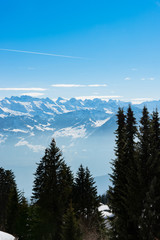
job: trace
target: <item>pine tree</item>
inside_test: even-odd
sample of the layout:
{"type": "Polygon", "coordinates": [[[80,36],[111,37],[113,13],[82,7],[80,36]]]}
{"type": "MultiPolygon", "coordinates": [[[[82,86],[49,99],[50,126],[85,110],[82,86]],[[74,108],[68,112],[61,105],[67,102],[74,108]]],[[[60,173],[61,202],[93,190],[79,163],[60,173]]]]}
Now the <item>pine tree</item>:
{"type": "Polygon", "coordinates": [[[14,235],[17,235],[18,231],[17,230],[17,224],[16,226],[18,219],[19,205],[18,192],[16,186],[13,186],[10,191],[8,198],[7,209],[7,219],[6,230],[9,234],[10,233],[14,235]]]}
{"type": "Polygon", "coordinates": [[[105,235],[105,232],[104,221],[101,215],[98,210],[99,205],[100,203],[99,199],[97,195],[97,191],[93,177],[92,177],[88,168],[84,169],[84,168],[81,164],[77,172],[77,174],[75,180],[73,194],[73,202],[75,211],[77,216],[80,220],[81,230],[84,235],[87,235],[89,232],[94,230],[100,236],[105,235]]]}
{"type": "Polygon", "coordinates": [[[108,194],[109,196],[109,206],[113,214],[113,218],[111,218],[112,232],[112,239],[121,239],[125,240],[134,239],[139,239],[138,234],[138,226],[137,211],[136,213],[138,203],[136,197],[138,192],[138,188],[139,184],[137,172],[138,166],[136,154],[136,150],[135,137],[137,132],[136,121],[130,105],[127,111],[126,120],[122,109],[119,109],[117,116],[118,118],[117,122],[118,126],[116,133],[116,159],[113,163],[113,173],[111,177],[113,183],[113,187],[110,187],[108,194]]]}
{"type": "Polygon", "coordinates": [[[108,196],[107,192],[99,196],[99,199],[102,204],[108,204],[108,196]]]}
{"type": "Polygon", "coordinates": [[[13,225],[15,221],[16,215],[16,210],[15,211],[14,208],[16,209],[17,208],[18,201],[17,196],[17,189],[13,172],[9,170],[5,170],[2,168],[0,168],[0,230],[5,231],[6,231],[8,228],[10,233],[14,233],[13,225]],[[13,210],[12,214],[13,214],[12,216],[8,213],[12,210],[11,209],[13,210]],[[11,229],[9,229],[9,227],[10,225],[11,229]]]}
{"type": "Polygon", "coordinates": [[[93,177],[92,177],[88,168],[84,169],[84,168],[81,164],[80,167],[79,167],[75,181],[74,188],[74,192],[73,192],[75,200],[74,199],[75,207],[76,211],[80,213],[79,214],[87,219],[91,218],[90,217],[97,208],[98,208],[99,204],[99,199],[97,195],[97,191],[93,177]]]}
{"type": "Polygon", "coordinates": [[[136,152],[136,147],[135,138],[137,133],[136,122],[133,111],[132,110],[130,105],[127,111],[126,126],[126,141],[125,152],[125,156],[127,163],[127,170],[126,174],[127,180],[127,192],[126,196],[125,203],[127,214],[127,239],[135,239],[139,240],[139,224],[138,220],[139,216],[139,212],[137,211],[139,208],[139,200],[137,197],[139,193],[139,188],[138,167],[138,160],[136,152]]]}
{"type": "Polygon", "coordinates": [[[72,185],[73,179],[72,174],[70,170],[66,165],[63,160],[62,155],[59,149],[56,145],[54,138],[51,143],[49,148],[46,149],[44,156],[38,165],[35,175],[35,178],[33,192],[33,200],[35,205],[37,206],[36,209],[39,219],[38,224],[39,225],[38,229],[41,229],[37,233],[37,239],[41,239],[46,238],[44,239],[60,240],[60,227],[62,224],[62,218],[67,208],[68,208],[69,200],[71,197],[72,185]]]}
{"type": "Polygon", "coordinates": [[[149,182],[149,170],[148,166],[151,156],[151,135],[150,122],[149,113],[146,107],[143,108],[142,118],[140,119],[140,123],[141,125],[139,131],[139,148],[137,149],[139,156],[139,167],[138,171],[139,175],[139,179],[141,186],[141,199],[144,199],[145,194],[148,189],[149,185],[148,180],[149,182]]]}
{"type": "Polygon", "coordinates": [[[70,206],[67,211],[65,215],[64,216],[63,220],[62,233],[62,240],[82,240],[82,235],[80,229],[79,223],[76,217],[74,210],[72,206],[72,204],[70,204],[70,206]]]}
{"type": "Polygon", "coordinates": [[[29,236],[29,206],[27,201],[25,197],[24,198],[24,193],[19,193],[19,198],[18,211],[18,215],[16,223],[16,227],[18,238],[18,239],[22,240],[26,240],[30,239],[29,236]]]}
{"type": "Polygon", "coordinates": [[[125,204],[125,202],[127,191],[127,164],[128,164],[127,160],[125,156],[126,138],[126,121],[125,119],[126,117],[124,113],[123,109],[119,108],[117,115],[117,124],[118,126],[116,132],[116,146],[115,151],[116,159],[113,161],[112,166],[113,164],[111,179],[114,187],[110,187],[108,193],[108,203],[109,207],[113,214],[113,217],[109,220],[111,220],[112,231],[111,232],[111,238],[116,240],[118,235],[118,239],[127,239],[127,212],[125,204]]]}
{"type": "Polygon", "coordinates": [[[148,189],[145,196],[144,200],[144,204],[142,214],[140,220],[141,238],[146,240],[159,239],[160,237],[160,207],[159,209],[160,203],[160,151],[160,127],[159,118],[157,110],[152,114],[151,125],[151,135],[150,133],[151,142],[150,146],[151,151],[151,155],[148,162],[147,167],[149,173],[148,180],[148,189]]]}
{"type": "MultiPolygon", "coordinates": [[[[143,108],[142,116],[140,120],[139,135],[139,140],[137,149],[138,165],[139,188],[139,194],[137,194],[137,201],[139,201],[139,209],[137,205],[137,214],[139,211],[139,226],[143,225],[143,221],[144,221],[143,217],[144,205],[145,205],[144,201],[146,197],[146,192],[147,194],[150,184],[150,169],[149,164],[151,160],[151,125],[149,115],[149,113],[146,107],[143,108]]],[[[140,226],[140,235],[141,239],[147,239],[143,232],[142,234],[142,229],[140,226]]]]}

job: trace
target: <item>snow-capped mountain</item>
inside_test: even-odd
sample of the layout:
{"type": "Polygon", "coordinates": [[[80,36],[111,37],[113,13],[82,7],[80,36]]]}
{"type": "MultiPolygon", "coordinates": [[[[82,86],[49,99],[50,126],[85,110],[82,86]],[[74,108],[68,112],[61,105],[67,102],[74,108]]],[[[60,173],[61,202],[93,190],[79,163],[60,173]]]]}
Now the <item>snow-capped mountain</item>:
{"type": "MultiPolygon", "coordinates": [[[[69,99],[58,98],[57,100],[33,98],[28,96],[21,96],[2,99],[0,102],[0,139],[1,165],[6,168],[12,168],[16,176],[19,183],[20,189],[24,189],[24,191],[30,191],[36,164],[44,154],[44,151],[51,141],[53,137],[56,139],[57,144],[63,152],[64,158],[75,172],[81,163],[85,166],[88,166],[94,176],[104,175],[110,171],[110,165],[109,163],[114,156],[113,147],[114,149],[114,132],[116,128],[116,114],[119,106],[123,107],[127,109],[129,103],[113,100],[105,101],[100,99],[86,100],[82,101],[82,100],[73,98],[69,99]],[[24,176],[29,178],[27,185],[23,186],[25,181],[24,176]]],[[[142,104],[132,106],[137,119],[141,118],[142,104]]],[[[153,106],[159,105],[159,102],[154,102],[153,106]]]]}

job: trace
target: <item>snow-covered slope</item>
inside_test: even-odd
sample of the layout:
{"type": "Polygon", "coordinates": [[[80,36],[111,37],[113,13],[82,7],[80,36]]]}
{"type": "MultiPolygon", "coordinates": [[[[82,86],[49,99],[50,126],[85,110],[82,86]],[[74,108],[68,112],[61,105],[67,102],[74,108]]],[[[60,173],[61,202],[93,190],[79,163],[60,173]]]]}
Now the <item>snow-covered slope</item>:
{"type": "Polygon", "coordinates": [[[15,237],[14,237],[11,235],[7,233],[0,231],[0,240],[16,240],[15,237]]]}

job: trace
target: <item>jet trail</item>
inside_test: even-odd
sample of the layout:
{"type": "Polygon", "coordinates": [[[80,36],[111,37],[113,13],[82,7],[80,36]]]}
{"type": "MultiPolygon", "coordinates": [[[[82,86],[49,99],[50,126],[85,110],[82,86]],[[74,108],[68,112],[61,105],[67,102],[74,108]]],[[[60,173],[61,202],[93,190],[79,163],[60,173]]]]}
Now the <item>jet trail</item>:
{"type": "Polygon", "coordinates": [[[66,55],[62,55],[50,53],[44,53],[40,52],[28,51],[21,50],[7,49],[0,49],[0,51],[6,51],[11,52],[24,53],[33,54],[40,55],[49,56],[60,57],[65,58],[80,59],[85,59],[82,57],[70,56],[66,55]]]}

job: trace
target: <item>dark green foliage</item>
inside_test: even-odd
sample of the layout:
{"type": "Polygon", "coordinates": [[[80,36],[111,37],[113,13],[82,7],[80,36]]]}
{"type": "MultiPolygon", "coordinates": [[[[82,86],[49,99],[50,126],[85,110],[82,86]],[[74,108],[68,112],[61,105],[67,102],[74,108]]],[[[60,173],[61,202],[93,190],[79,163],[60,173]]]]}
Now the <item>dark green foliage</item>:
{"type": "Polygon", "coordinates": [[[13,234],[17,234],[17,225],[19,210],[18,195],[16,187],[14,185],[11,190],[9,195],[7,207],[7,220],[6,231],[13,234]]]}
{"type": "Polygon", "coordinates": [[[140,240],[142,239],[147,240],[160,239],[160,163],[160,128],[158,112],[153,112],[152,118],[150,119],[149,114],[146,107],[144,107],[142,117],[140,120],[139,132],[137,134],[136,122],[130,106],[129,106],[126,117],[126,120],[122,109],[119,109],[117,116],[118,118],[118,127],[116,133],[116,158],[113,163],[113,172],[111,178],[114,186],[109,188],[108,195],[108,204],[113,214],[111,221],[111,234],[110,239],[122,239],[126,240],[133,239],[140,240]],[[137,141],[135,143],[135,137],[138,136],[137,141]]]}
{"type": "Polygon", "coordinates": [[[160,237],[160,220],[159,222],[160,216],[160,128],[158,112],[157,111],[152,113],[151,125],[150,129],[151,129],[150,137],[151,135],[150,150],[150,157],[147,165],[148,173],[148,189],[144,199],[144,205],[142,213],[140,220],[141,230],[141,235],[142,239],[145,239],[150,240],[155,238],[159,239],[160,237]]]}
{"type": "Polygon", "coordinates": [[[138,219],[139,215],[139,210],[138,212],[139,206],[139,200],[137,197],[139,193],[139,189],[138,168],[138,161],[137,157],[136,150],[135,138],[137,133],[136,122],[133,112],[130,106],[129,107],[127,112],[126,129],[126,137],[125,156],[127,164],[126,166],[127,168],[126,176],[127,178],[127,190],[126,194],[125,205],[127,212],[127,216],[126,221],[127,221],[126,225],[127,233],[127,239],[139,239],[138,219]]]}
{"type": "Polygon", "coordinates": [[[114,186],[110,188],[108,192],[109,206],[114,215],[111,219],[112,230],[112,239],[120,239],[138,239],[138,235],[137,212],[136,213],[137,202],[138,184],[137,167],[138,169],[135,149],[136,145],[135,142],[136,130],[136,122],[133,113],[130,106],[128,107],[126,118],[123,112],[123,109],[119,109],[117,116],[118,118],[117,122],[118,126],[116,133],[116,147],[115,151],[116,157],[115,161],[113,163],[113,173],[111,177],[114,186]]]}
{"type": "Polygon", "coordinates": [[[113,162],[113,172],[111,176],[112,184],[113,182],[113,187],[110,187],[109,191],[108,192],[108,204],[114,215],[111,219],[111,223],[113,231],[112,232],[112,239],[116,239],[118,234],[120,240],[121,239],[126,239],[127,233],[127,219],[127,211],[125,203],[127,191],[127,164],[128,164],[127,160],[125,156],[126,140],[126,117],[124,114],[123,109],[119,109],[117,115],[117,123],[118,127],[116,131],[116,147],[115,152],[116,158],[113,162]]]}
{"type": "Polygon", "coordinates": [[[99,205],[100,203],[99,199],[97,195],[97,191],[93,177],[92,177],[88,168],[84,169],[82,165],[81,165],[78,170],[75,180],[73,192],[73,202],[75,211],[77,216],[80,220],[80,222],[81,230],[87,240],[88,235],[90,232],[94,232],[98,240],[98,237],[103,236],[105,235],[105,231],[104,220],[98,210],[99,205]]]}
{"type": "Polygon", "coordinates": [[[29,238],[29,206],[27,201],[22,192],[21,194],[20,192],[19,197],[18,214],[16,222],[16,227],[17,235],[19,240],[28,240],[29,238]]]}
{"type": "Polygon", "coordinates": [[[62,222],[62,218],[68,207],[69,202],[71,198],[73,178],[70,169],[65,164],[60,151],[56,144],[54,140],[51,141],[50,147],[46,149],[44,156],[38,165],[37,170],[35,174],[35,178],[33,192],[33,197],[34,203],[37,207],[36,208],[36,213],[38,219],[37,224],[37,229],[40,229],[40,231],[38,230],[36,239],[49,239],[49,238],[57,240],[60,239],[60,233],[62,222]]]}
{"type": "Polygon", "coordinates": [[[18,200],[16,184],[15,182],[14,175],[11,170],[5,170],[2,168],[0,168],[0,230],[4,231],[8,230],[12,233],[16,231],[15,230],[14,228],[17,212],[18,204],[18,200]]]}
{"type": "Polygon", "coordinates": [[[107,192],[99,196],[99,201],[104,204],[108,204],[108,196],[107,192]]]}
{"type": "Polygon", "coordinates": [[[70,205],[70,206],[67,211],[65,215],[64,216],[63,220],[62,233],[62,240],[82,240],[82,235],[80,229],[79,223],[77,219],[73,208],[71,204],[70,205]]]}
{"type": "Polygon", "coordinates": [[[151,124],[150,121],[149,114],[146,107],[144,107],[143,110],[143,114],[141,120],[140,118],[140,123],[139,136],[139,140],[137,152],[139,160],[138,162],[139,168],[138,166],[139,179],[141,186],[140,185],[141,190],[140,195],[141,195],[141,199],[143,200],[147,190],[148,190],[149,184],[150,167],[149,165],[151,161],[151,126],[150,128],[151,124]]]}
{"type": "Polygon", "coordinates": [[[88,168],[84,169],[82,165],[81,165],[78,170],[77,175],[75,179],[74,188],[73,195],[74,193],[73,199],[74,197],[74,203],[76,212],[87,219],[88,219],[92,216],[93,216],[95,210],[98,208],[99,204],[99,200],[97,196],[97,191],[94,180],[90,173],[88,168]]]}

